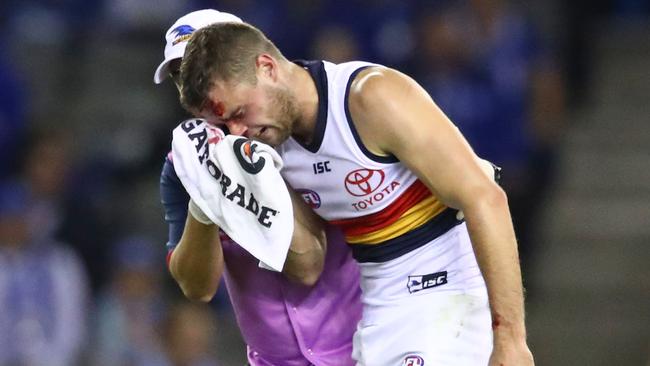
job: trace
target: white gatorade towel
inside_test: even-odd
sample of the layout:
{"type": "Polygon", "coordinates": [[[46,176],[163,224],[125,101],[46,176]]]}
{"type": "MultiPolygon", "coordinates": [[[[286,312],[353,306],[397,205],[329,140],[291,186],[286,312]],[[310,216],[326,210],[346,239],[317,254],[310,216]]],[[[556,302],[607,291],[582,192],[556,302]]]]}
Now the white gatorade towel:
{"type": "Polygon", "coordinates": [[[282,167],[282,160],[273,148],[265,144],[239,136],[226,135],[218,128],[210,125],[202,119],[191,119],[183,122],[173,130],[172,157],[176,172],[184,187],[194,202],[210,220],[220,227],[229,237],[262,262],[260,266],[281,272],[285,261],[293,233],[293,209],[288,189],[279,172],[282,167]]]}

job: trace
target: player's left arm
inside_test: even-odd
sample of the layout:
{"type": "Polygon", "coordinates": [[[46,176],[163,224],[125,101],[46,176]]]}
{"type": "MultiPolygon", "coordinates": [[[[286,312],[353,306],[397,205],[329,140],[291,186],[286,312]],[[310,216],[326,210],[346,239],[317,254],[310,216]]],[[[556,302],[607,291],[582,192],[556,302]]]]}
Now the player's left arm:
{"type": "Polygon", "coordinates": [[[527,347],[524,319],[523,293],[516,241],[506,196],[503,190],[482,170],[480,161],[459,131],[418,84],[406,75],[387,68],[373,67],[360,72],[351,86],[349,101],[351,116],[363,142],[370,151],[378,155],[393,154],[422,180],[442,202],[449,206],[463,211],[479,265],[487,284],[494,329],[494,349],[490,365],[496,364],[511,365],[532,365],[532,357],[527,347]]]}
{"type": "Polygon", "coordinates": [[[294,282],[309,286],[314,286],[323,271],[327,242],[324,222],[315,213],[291,187],[288,187],[292,202],[294,215],[294,229],[291,244],[289,248],[282,273],[288,278],[294,282]]]}

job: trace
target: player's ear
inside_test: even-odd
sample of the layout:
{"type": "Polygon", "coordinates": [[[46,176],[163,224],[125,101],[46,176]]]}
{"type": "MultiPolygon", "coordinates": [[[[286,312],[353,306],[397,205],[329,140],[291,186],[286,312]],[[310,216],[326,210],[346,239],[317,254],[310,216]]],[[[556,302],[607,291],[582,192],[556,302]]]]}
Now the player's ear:
{"type": "Polygon", "coordinates": [[[269,54],[264,53],[257,56],[256,63],[257,70],[258,76],[263,76],[272,79],[273,81],[277,81],[278,75],[278,65],[276,60],[269,54]]]}

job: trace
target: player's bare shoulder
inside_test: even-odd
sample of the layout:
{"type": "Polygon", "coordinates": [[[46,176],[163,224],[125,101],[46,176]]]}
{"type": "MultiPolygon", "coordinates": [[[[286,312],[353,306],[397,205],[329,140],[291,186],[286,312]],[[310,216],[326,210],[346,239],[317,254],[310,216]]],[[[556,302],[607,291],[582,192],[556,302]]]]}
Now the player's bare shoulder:
{"type": "Polygon", "coordinates": [[[361,110],[368,109],[373,109],[377,106],[391,100],[395,92],[399,92],[404,86],[404,75],[396,70],[381,66],[373,66],[365,69],[358,73],[350,85],[349,98],[350,105],[361,110]]]}
{"type": "Polygon", "coordinates": [[[408,95],[412,93],[412,79],[396,70],[379,66],[374,66],[365,69],[358,73],[350,85],[348,100],[348,107],[354,124],[367,148],[372,152],[378,155],[386,155],[390,153],[389,142],[401,111],[404,107],[408,95]]]}

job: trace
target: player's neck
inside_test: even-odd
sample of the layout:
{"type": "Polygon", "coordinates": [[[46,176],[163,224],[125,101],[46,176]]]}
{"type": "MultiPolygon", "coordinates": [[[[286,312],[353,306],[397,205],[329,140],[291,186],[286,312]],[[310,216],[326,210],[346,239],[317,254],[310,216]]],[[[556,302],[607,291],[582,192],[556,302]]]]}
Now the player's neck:
{"type": "Polygon", "coordinates": [[[313,137],[318,115],[319,97],[315,83],[308,71],[302,67],[292,63],[292,68],[291,72],[293,80],[292,84],[294,94],[296,98],[298,107],[300,112],[300,118],[296,121],[291,135],[296,139],[306,144],[310,143],[313,137]]]}

